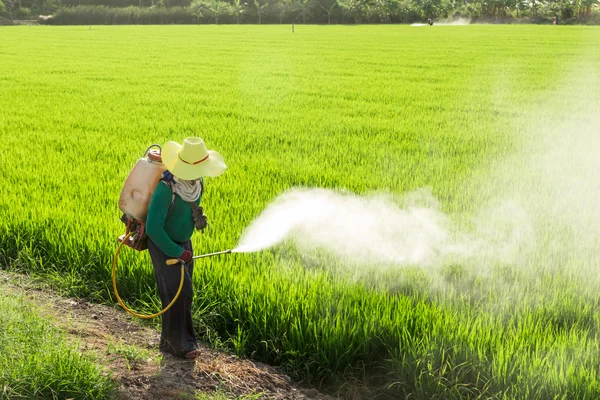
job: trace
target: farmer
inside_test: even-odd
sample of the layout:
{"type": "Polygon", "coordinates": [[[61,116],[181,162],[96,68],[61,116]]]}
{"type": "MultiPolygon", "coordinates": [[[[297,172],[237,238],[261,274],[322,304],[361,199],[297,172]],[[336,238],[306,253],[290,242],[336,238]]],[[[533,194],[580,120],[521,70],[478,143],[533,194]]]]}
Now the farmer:
{"type": "Polygon", "coordinates": [[[162,330],[159,350],[183,358],[196,358],[199,354],[193,327],[191,308],[193,295],[192,278],[194,265],[191,238],[195,228],[203,230],[206,226],[206,219],[199,205],[202,197],[204,176],[213,177],[221,175],[226,168],[223,158],[217,151],[207,150],[203,139],[191,137],[185,139],[182,145],[172,141],[165,144],[162,150],[162,161],[167,169],[152,196],[148,211],[147,221],[148,249],[152,260],[157,287],[163,308],[167,306],[177,293],[181,277],[180,268],[166,265],[168,259],[176,258],[185,265],[185,277],[181,294],[172,307],[162,315],[162,330]]]}

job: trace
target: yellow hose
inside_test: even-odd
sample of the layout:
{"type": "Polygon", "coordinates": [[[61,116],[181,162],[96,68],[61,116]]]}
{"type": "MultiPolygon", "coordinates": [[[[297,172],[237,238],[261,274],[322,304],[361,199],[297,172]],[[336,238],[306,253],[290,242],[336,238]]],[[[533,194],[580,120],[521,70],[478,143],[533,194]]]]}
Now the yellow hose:
{"type": "Polygon", "coordinates": [[[133,311],[126,306],[120,297],[118,293],[116,281],[116,267],[119,253],[123,243],[129,239],[133,232],[126,235],[117,248],[114,259],[112,269],[112,279],[114,292],[117,298],[119,304],[130,314],[136,317],[144,319],[150,319],[161,315],[171,308],[178,298],[183,288],[185,272],[183,263],[181,266],[181,278],[178,290],[175,296],[171,302],[162,310],[154,314],[148,315],[139,314],[133,311]]]}

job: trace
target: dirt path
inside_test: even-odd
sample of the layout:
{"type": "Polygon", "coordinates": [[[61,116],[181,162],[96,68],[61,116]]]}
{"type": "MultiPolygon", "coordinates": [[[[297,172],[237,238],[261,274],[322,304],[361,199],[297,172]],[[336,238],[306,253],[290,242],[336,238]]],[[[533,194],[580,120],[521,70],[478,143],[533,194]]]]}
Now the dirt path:
{"type": "Polygon", "coordinates": [[[49,316],[54,323],[66,332],[68,339],[76,342],[82,352],[93,356],[121,385],[117,400],[193,399],[202,394],[218,394],[220,398],[236,398],[248,396],[261,399],[333,399],[313,389],[302,389],[295,385],[289,378],[276,368],[243,359],[202,346],[202,354],[197,360],[189,361],[161,354],[158,350],[159,333],[156,329],[143,325],[124,312],[104,305],[94,304],[78,299],[61,297],[49,290],[36,287],[24,276],[0,271],[0,292],[9,295],[22,295],[39,307],[40,313],[49,316]]]}

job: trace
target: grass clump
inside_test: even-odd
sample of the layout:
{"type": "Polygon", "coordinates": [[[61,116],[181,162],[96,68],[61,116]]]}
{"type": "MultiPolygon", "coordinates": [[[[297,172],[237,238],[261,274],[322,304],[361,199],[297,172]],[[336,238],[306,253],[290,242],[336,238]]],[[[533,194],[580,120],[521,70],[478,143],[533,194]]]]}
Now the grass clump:
{"type": "Polygon", "coordinates": [[[73,346],[65,342],[64,336],[47,320],[39,316],[22,297],[14,297],[0,296],[0,399],[110,399],[114,393],[114,385],[111,381],[92,360],[85,357],[75,350],[73,346]]]}

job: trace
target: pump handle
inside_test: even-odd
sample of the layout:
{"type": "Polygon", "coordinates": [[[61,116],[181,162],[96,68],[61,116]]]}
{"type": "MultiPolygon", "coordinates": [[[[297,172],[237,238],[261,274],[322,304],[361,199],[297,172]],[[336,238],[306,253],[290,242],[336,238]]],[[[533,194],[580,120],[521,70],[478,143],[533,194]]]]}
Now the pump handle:
{"type": "Polygon", "coordinates": [[[162,149],[160,145],[158,144],[153,144],[147,148],[143,156],[145,157],[148,153],[153,147],[158,147],[159,151],[159,154],[162,154],[162,149]]]}

